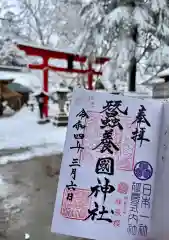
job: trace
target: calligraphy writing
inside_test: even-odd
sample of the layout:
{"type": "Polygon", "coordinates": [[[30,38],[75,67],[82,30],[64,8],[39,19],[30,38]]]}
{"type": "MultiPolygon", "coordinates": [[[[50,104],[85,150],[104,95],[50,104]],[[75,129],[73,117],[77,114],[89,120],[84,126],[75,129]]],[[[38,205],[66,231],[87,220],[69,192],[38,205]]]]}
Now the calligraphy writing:
{"type": "Polygon", "coordinates": [[[91,195],[90,193],[89,197],[93,195],[95,196],[93,197],[97,197],[99,192],[102,192],[104,197],[103,199],[104,201],[105,202],[107,194],[110,194],[115,191],[115,190],[114,186],[113,186],[109,184],[110,180],[106,178],[105,179],[105,184],[103,185],[101,185],[101,182],[99,178],[96,180],[98,181],[98,185],[97,185],[93,187],[91,187],[91,195]]]}
{"type": "Polygon", "coordinates": [[[77,153],[79,153],[81,149],[82,150],[85,148],[79,143],[81,142],[77,140],[77,145],[75,146],[70,147],[70,149],[77,149],[77,153]]]}
{"type": "Polygon", "coordinates": [[[144,184],[143,187],[143,194],[141,203],[141,207],[144,208],[148,208],[149,209],[150,208],[150,204],[151,190],[151,185],[149,184],[144,184]]]}
{"type": "Polygon", "coordinates": [[[119,114],[127,115],[128,113],[128,106],[124,111],[120,109],[122,102],[121,100],[115,101],[109,100],[111,101],[106,101],[106,104],[107,105],[103,106],[103,111],[102,109],[101,113],[105,113],[105,119],[101,119],[102,126],[101,124],[100,128],[103,129],[107,128],[103,134],[101,141],[93,150],[100,148],[100,152],[103,153],[107,151],[108,153],[113,154],[115,149],[115,151],[119,151],[119,147],[113,142],[113,136],[114,128],[117,127],[121,130],[123,130],[123,127],[121,123],[120,124],[120,119],[119,114]]]}
{"type": "Polygon", "coordinates": [[[107,151],[108,153],[113,154],[113,149],[117,151],[119,151],[119,150],[118,146],[114,143],[113,142],[112,136],[113,132],[113,129],[108,129],[110,130],[105,130],[105,133],[104,131],[103,136],[100,143],[94,148],[92,149],[94,150],[100,147],[101,147],[100,152],[103,153],[107,151]]]}
{"type": "Polygon", "coordinates": [[[148,228],[147,225],[140,224],[137,226],[129,224],[128,231],[129,234],[134,236],[137,235],[141,237],[147,237],[148,232],[148,228]]]}
{"type": "Polygon", "coordinates": [[[137,233],[138,217],[138,207],[140,202],[141,190],[141,183],[139,183],[133,182],[132,185],[132,189],[130,205],[130,212],[128,218],[128,233],[131,235],[136,235],[137,233]]]}
{"type": "MultiPolygon", "coordinates": [[[[70,184],[67,184],[66,187],[69,191],[67,195],[67,201],[72,201],[73,199],[73,191],[75,191],[77,187],[77,186],[74,181],[76,180],[77,172],[77,168],[80,167],[80,156],[75,156],[77,157],[73,158],[72,163],[68,165],[71,169],[71,171],[70,175],[72,179],[70,184]]],[[[84,131],[85,127],[85,121],[82,121],[87,119],[85,118],[89,118],[89,117],[85,110],[83,109],[75,116],[78,118],[79,118],[75,124],[74,123],[73,128],[77,130],[78,131],[84,131]]],[[[80,154],[82,150],[84,150],[83,144],[82,141],[83,140],[85,136],[84,137],[84,132],[75,132],[73,136],[76,141],[76,145],[69,148],[72,150],[76,150],[76,154],[80,154]]]]}
{"type": "Polygon", "coordinates": [[[150,142],[150,141],[146,136],[145,138],[146,128],[145,126],[151,127],[151,125],[147,119],[146,116],[146,108],[142,105],[140,105],[141,108],[139,110],[136,116],[136,119],[134,120],[132,124],[137,123],[135,131],[132,132],[132,135],[131,140],[132,138],[134,142],[139,141],[140,141],[140,148],[142,145],[144,140],[146,142],[150,142]]]}
{"type": "Polygon", "coordinates": [[[148,126],[150,127],[151,125],[147,119],[146,120],[146,115],[145,111],[146,113],[146,108],[142,105],[139,106],[142,108],[140,108],[136,117],[135,121],[132,122],[135,123],[136,122],[137,123],[139,128],[140,128],[141,124],[144,123],[148,126]]]}
{"type": "Polygon", "coordinates": [[[113,175],[114,173],[114,159],[110,157],[105,157],[103,158],[99,158],[96,164],[96,168],[95,172],[98,174],[102,174],[113,175]]]}
{"type": "MultiPolygon", "coordinates": [[[[106,101],[106,105],[105,105],[100,113],[103,115],[104,113],[104,118],[101,119],[101,122],[100,129],[104,129],[104,131],[100,142],[98,145],[94,146],[93,150],[99,149],[101,154],[107,153],[110,155],[108,156],[99,157],[97,161],[95,170],[96,174],[113,175],[114,175],[114,155],[113,157],[114,152],[116,152],[120,150],[119,146],[113,141],[113,136],[115,128],[118,128],[121,132],[123,129],[123,127],[120,121],[120,115],[127,115],[128,113],[128,106],[126,109],[122,110],[121,108],[122,104],[122,100],[115,101],[109,100],[111,101],[106,101]]],[[[98,220],[104,220],[108,222],[112,222],[112,219],[108,218],[105,218],[104,215],[110,213],[106,209],[105,204],[107,196],[108,195],[112,194],[115,190],[114,186],[110,184],[110,180],[109,179],[105,177],[104,180],[105,180],[105,184],[103,185],[100,179],[98,177],[97,180],[98,184],[96,186],[92,186],[91,188],[91,192],[89,196],[89,197],[94,196],[96,199],[98,195],[103,194],[103,201],[104,205],[101,206],[103,210],[100,210],[100,208],[97,202],[95,202],[95,208],[92,210],[88,209],[89,215],[86,219],[87,219],[91,218],[93,221],[99,212],[100,218],[95,219],[98,220]]],[[[115,211],[111,210],[111,212],[114,216],[121,216],[121,210],[119,209],[115,209],[115,211]]],[[[117,221],[118,224],[115,226],[120,226],[120,222],[118,219],[117,221]]]]}
{"type": "Polygon", "coordinates": [[[141,183],[136,183],[134,182],[132,186],[131,200],[130,209],[133,213],[134,212],[138,213],[138,207],[140,202],[141,188],[141,183]]]}
{"type": "MultiPolygon", "coordinates": [[[[139,214],[139,210],[138,209],[140,205],[141,207],[142,208],[149,209],[150,207],[151,186],[150,184],[145,184],[133,182],[132,185],[132,189],[130,207],[130,213],[128,217],[128,233],[131,235],[137,235],[143,237],[147,237],[148,231],[148,226],[145,224],[140,224],[139,219],[145,218],[140,221],[145,221],[144,219],[148,219],[149,217],[149,215],[143,215],[139,214]]],[[[144,212],[148,213],[147,210],[143,212],[146,213],[144,212]]]]}
{"type": "Polygon", "coordinates": [[[103,111],[100,112],[103,113],[105,112],[105,119],[101,119],[101,124],[102,122],[101,128],[109,127],[112,128],[117,127],[117,125],[120,130],[123,130],[123,127],[120,122],[119,113],[125,115],[129,114],[128,113],[128,106],[124,111],[119,108],[122,106],[122,101],[120,100],[116,101],[110,100],[111,101],[106,101],[106,104],[107,105],[103,106],[103,111]]]}
{"type": "Polygon", "coordinates": [[[89,117],[85,110],[84,109],[84,108],[75,116],[78,117],[82,119],[85,118],[86,119],[90,118],[89,117]]]}
{"type": "Polygon", "coordinates": [[[71,181],[71,184],[67,184],[66,186],[68,189],[69,190],[76,190],[74,189],[78,186],[72,182],[74,181],[71,181]]]}
{"type": "MultiPolygon", "coordinates": [[[[95,208],[91,210],[88,210],[89,214],[87,218],[85,220],[89,219],[90,217],[92,221],[96,219],[97,220],[102,220],[106,221],[110,223],[112,222],[111,218],[106,217],[104,216],[110,212],[104,208],[106,207],[104,206],[102,206],[102,210],[100,212],[99,210],[99,206],[97,202],[93,203],[95,204],[95,208]],[[99,213],[99,218],[98,216],[99,213]]],[[[110,214],[114,214],[113,210],[109,211],[112,213],[110,214]]]]}

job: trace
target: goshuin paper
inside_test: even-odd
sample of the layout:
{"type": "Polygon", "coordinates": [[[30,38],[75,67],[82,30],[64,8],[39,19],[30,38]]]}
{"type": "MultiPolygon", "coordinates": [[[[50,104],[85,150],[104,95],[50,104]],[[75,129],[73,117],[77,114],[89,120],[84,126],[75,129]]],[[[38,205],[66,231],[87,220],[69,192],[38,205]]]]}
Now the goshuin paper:
{"type": "MultiPolygon", "coordinates": [[[[146,239],[153,234],[153,205],[155,193],[155,179],[157,175],[157,164],[159,156],[160,134],[163,115],[163,103],[159,101],[148,100],[144,100],[106,93],[99,93],[82,89],[78,89],[74,92],[71,106],[68,127],[65,144],[55,205],[52,226],[52,232],[86,238],[101,240],[105,239],[108,240],[116,239],[121,240],[142,239],[146,239]]],[[[155,205],[159,206],[159,202],[157,198],[155,205]]],[[[157,224],[157,216],[154,217],[155,224],[157,224]]]]}

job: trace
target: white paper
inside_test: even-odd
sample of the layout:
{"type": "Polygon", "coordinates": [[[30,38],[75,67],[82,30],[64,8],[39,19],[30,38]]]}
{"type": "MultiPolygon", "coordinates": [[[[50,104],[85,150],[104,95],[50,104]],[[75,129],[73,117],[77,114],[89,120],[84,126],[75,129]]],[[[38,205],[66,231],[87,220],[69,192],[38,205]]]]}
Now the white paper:
{"type": "Polygon", "coordinates": [[[156,172],[155,187],[155,192],[153,206],[152,220],[153,232],[154,239],[158,239],[167,240],[169,239],[169,226],[168,222],[169,210],[168,202],[169,204],[169,151],[169,121],[168,123],[169,115],[169,103],[164,103],[163,110],[163,117],[162,125],[160,133],[159,153],[156,172]]]}
{"type": "MultiPolygon", "coordinates": [[[[68,128],[60,174],[52,225],[52,232],[86,238],[101,240],[105,239],[108,240],[116,239],[121,240],[131,240],[139,237],[143,239],[151,238],[152,230],[152,211],[154,188],[154,183],[156,172],[156,165],[159,148],[159,138],[161,123],[163,103],[151,100],[144,100],[105,93],[98,93],[81,89],[77,89],[73,96],[69,118],[68,128]],[[101,142],[105,129],[110,130],[110,126],[100,130],[101,122],[101,118],[105,120],[105,112],[101,113],[107,101],[114,101],[122,100],[122,105],[118,108],[124,112],[128,106],[127,116],[121,112],[119,116],[121,125],[124,129],[119,131],[119,126],[113,127],[112,139],[113,143],[119,148],[119,151],[111,145],[112,154],[106,151],[100,152],[103,146],[97,147],[101,142]],[[114,158],[114,173],[109,175],[105,174],[95,171],[100,158],[114,158]],[[144,137],[148,141],[143,141],[141,148],[139,139],[135,143],[132,137],[137,126],[139,131],[145,127],[145,133],[144,137]],[[77,146],[77,139],[74,138],[74,134],[84,134],[84,139],[79,141],[84,149],[80,150],[77,154],[77,149],[71,148],[77,146]],[[144,115],[140,126],[135,121],[138,113],[142,106],[145,108],[144,115]],[[72,174],[72,163],[73,159],[79,159],[80,166],[76,166],[76,177],[72,174]],[[106,178],[110,181],[111,189],[107,194],[105,200],[104,189],[106,178]],[[104,218],[109,218],[111,222],[103,220],[98,220],[102,214],[98,212],[103,210],[103,206],[108,210],[108,214],[104,214],[104,218]],[[99,206],[93,221],[90,216],[87,220],[86,218],[90,215],[88,211],[97,208],[94,202],[99,206]],[[77,130],[73,127],[80,119],[85,128],[77,130]],[[67,186],[72,182],[77,185],[76,190],[68,190],[67,186]],[[78,114],[84,109],[88,116],[81,119],[78,114]],[[97,184],[99,192],[92,194],[91,187],[95,189],[97,184]],[[73,197],[72,201],[66,199],[70,196],[73,191],[73,197]],[[111,187],[115,188],[114,192],[111,187]]],[[[110,167],[111,160],[108,166],[110,167]]]]}

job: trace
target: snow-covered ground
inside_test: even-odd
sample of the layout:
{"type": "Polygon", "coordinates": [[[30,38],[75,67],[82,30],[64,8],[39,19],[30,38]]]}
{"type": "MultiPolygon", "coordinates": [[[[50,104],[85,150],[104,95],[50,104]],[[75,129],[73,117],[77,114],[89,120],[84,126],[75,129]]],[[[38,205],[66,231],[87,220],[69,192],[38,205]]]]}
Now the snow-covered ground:
{"type": "Polygon", "coordinates": [[[4,118],[0,119],[0,164],[4,164],[10,161],[20,161],[31,158],[35,156],[38,156],[54,154],[63,151],[64,144],[66,133],[66,128],[58,127],[54,126],[50,123],[43,125],[37,124],[38,117],[36,112],[31,112],[25,107],[19,112],[13,116],[8,118],[4,118]]]}

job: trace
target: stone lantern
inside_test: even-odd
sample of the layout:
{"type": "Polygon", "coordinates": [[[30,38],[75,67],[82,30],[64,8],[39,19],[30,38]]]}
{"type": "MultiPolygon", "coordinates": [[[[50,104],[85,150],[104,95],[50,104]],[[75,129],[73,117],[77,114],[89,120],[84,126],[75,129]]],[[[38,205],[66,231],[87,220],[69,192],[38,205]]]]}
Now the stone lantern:
{"type": "Polygon", "coordinates": [[[59,88],[56,91],[58,98],[58,107],[59,107],[57,115],[55,118],[55,120],[53,124],[56,126],[67,126],[68,122],[68,116],[65,111],[65,104],[67,99],[67,95],[70,90],[63,84],[61,83],[59,88]]]}

